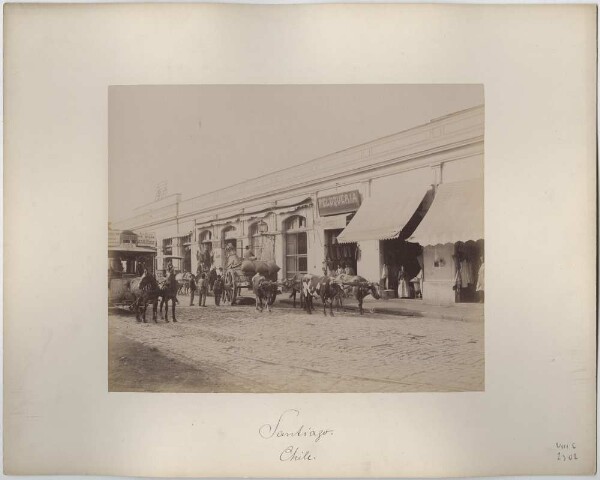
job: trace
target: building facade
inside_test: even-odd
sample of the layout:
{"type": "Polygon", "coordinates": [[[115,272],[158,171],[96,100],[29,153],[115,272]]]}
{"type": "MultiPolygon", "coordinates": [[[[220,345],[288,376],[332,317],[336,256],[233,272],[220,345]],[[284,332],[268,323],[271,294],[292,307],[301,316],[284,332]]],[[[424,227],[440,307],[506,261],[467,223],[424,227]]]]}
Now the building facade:
{"type": "Polygon", "coordinates": [[[484,108],[480,106],[435,119],[426,124],[213,192],[186,199],[177,194],[139,208],[135,216],[113,224],[114,228],[154,232],[157,240],[157,270],[164,269],[169,262],[180,272],[227,265],[228,257],[234,252],[241,257],[247,245],[259,259],[275,261],[280,267],[280,279],[300,273],[321,273],[345,267],[370,280],[383,282],[387,288],[403,295],[402,287],[409,284],[411,296],[421,293],[424,301],[439,304],[474,300],[477,273],[483,257],[483,198],[484,108]]]}

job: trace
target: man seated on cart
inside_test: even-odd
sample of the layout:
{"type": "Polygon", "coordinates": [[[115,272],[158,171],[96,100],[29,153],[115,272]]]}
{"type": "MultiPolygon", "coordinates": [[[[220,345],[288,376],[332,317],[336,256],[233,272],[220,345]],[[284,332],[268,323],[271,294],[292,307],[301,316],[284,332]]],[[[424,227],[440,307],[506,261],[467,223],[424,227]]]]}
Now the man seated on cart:
{"type": "Polygon", "coordinates": [[[246,245],[243,257],[244,260],[248,260],[251,261],[256,260],[256,257],[250,249],[250,247],[246,245]]]}

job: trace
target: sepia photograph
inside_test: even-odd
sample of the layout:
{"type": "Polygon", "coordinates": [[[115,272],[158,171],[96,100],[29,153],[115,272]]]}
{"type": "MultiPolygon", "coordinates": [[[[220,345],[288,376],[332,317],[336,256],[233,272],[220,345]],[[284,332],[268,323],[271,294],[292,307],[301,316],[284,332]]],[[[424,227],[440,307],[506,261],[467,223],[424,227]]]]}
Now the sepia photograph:
{"type": "Polygon", "coordinates": [[[484,391],[484,102],[482,85],[420,86],[416,85],[312,86],[116,86],[109,88],[109,222],[108,231],[109,391],[208,392],[450,392],[484,391]]]}
{"type": "Polygon", "coordinates": [[[597,464],[597,9],[595,5],[355,4],[255,5],[198,3],[12,4],[4,8],[4,153],[3,470],[6,475],[86,475],[149,478],[453,478],[531,475],[594,475],[597,464]]]}

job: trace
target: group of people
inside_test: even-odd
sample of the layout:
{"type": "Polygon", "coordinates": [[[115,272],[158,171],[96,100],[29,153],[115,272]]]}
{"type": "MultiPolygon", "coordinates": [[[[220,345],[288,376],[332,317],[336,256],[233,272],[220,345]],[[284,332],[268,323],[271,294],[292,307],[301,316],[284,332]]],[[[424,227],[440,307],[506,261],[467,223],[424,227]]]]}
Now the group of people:
{"type": "Polygon", "coordinates": [[[356,274],[354,270],[350,265],[344,264],[340,264],[336,266],[331,266],[326,263],[323,269],[325,276],[333,277],[345,274],[346,275],[354,275],[356,274]]]}
{"type": "Polygon", "coordinates": [[[484,303],[484,256],[479,256],[479,267],[476,274],[472,259],[458,252],[453,257],[455,264],[455,275],[453,288],[455,292],[457,302],[475,302],[484,303]]]}
{"type": "Polygon", "coordinates": [[[220,305],[222,299],[224,299],[225,287],[222,268],[217,269],[213,267],[208,274],[205,273],[201,273],[197,276],[191,273],[189,280],[190,306],[194,306],[194,300],[197,291],[198,297],[198,306],[206,307],[206,301],[209,291],[213,291],[216,306],[220,305]]]}
{"type": "Polygon", "coordinates": [[[397,266],[393,264],[385,263],[382,268],[381,277],[381,285],[384,290],[392,289],[397,291],[397,298],[418,298],[422,296],[422,287],[423,275],[421,267],[415,275],[415,267],[411,273],[403,264],[397,266]]]}

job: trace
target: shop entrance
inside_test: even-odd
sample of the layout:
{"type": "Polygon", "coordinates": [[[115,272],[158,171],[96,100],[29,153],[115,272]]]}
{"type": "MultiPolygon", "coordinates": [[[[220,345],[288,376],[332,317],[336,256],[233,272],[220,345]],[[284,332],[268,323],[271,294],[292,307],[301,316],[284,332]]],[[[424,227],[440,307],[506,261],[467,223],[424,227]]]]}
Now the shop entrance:
{"type": "Polygon", "coordinates": [[[199,246],[197,254],[198,265],[197,270],[197,275],[203,272],[208,273],[213,264],[212,241],[212,234],[209,230],[205,230],[200,234],[199,239],[199,246]]]}
{"type": "Polygon", "coordinates": [[[223,257],[223,267],[226,267],[232,263],[236,263],[239,259],[237,252],[237,237],[236,239],[237,232],[236,228],[232,226],[226,228],[222,231],[223,247],[224,252],[223,257]]]}
{"type": "Polygon", "coordinates": [[[386,289],[393,290],[393,296],[396,298],[422,298],[422,283],[423,251],[421,246],[415,243],[411,243],[401,239],[391,239],[381,241],[383,262],[382,273],[382,279],[387,273],[386,289]]]}
{"type": "MultiPolygon", "coordinates": [[[[454,280],[455,301],[458,303],[470,303],[483,301],[483,285],[480,290],[481,294],[477,290],[478,278],[480,274],[480,268],[483,263],[484,251],[484,240],[477,241],[459,242],[455,243],[455,252],[453,257],[455,270],[456,274],[454,280]]],[[[481,272],[482,277],[484,272],[481,272]]]]}
{"type": "Polygon", "coordinates": [[[339,273],[343,270],[344,272],[353,275],[357,274],[357,242],[339,244],[336,238],[342,233],[343,229],[328,229],[324,230],[325,236],[325,261],[328,275],[330,273],[335,274],[339,273]]]}
{"type": "Polygon", "coordinates": [[[183,247],[183,260],[182,264],[183,272],[191,272],[192,268],[191,257],[191,241],[192,235],[190,234],[181,238],[181,242],[183,247]]]}

